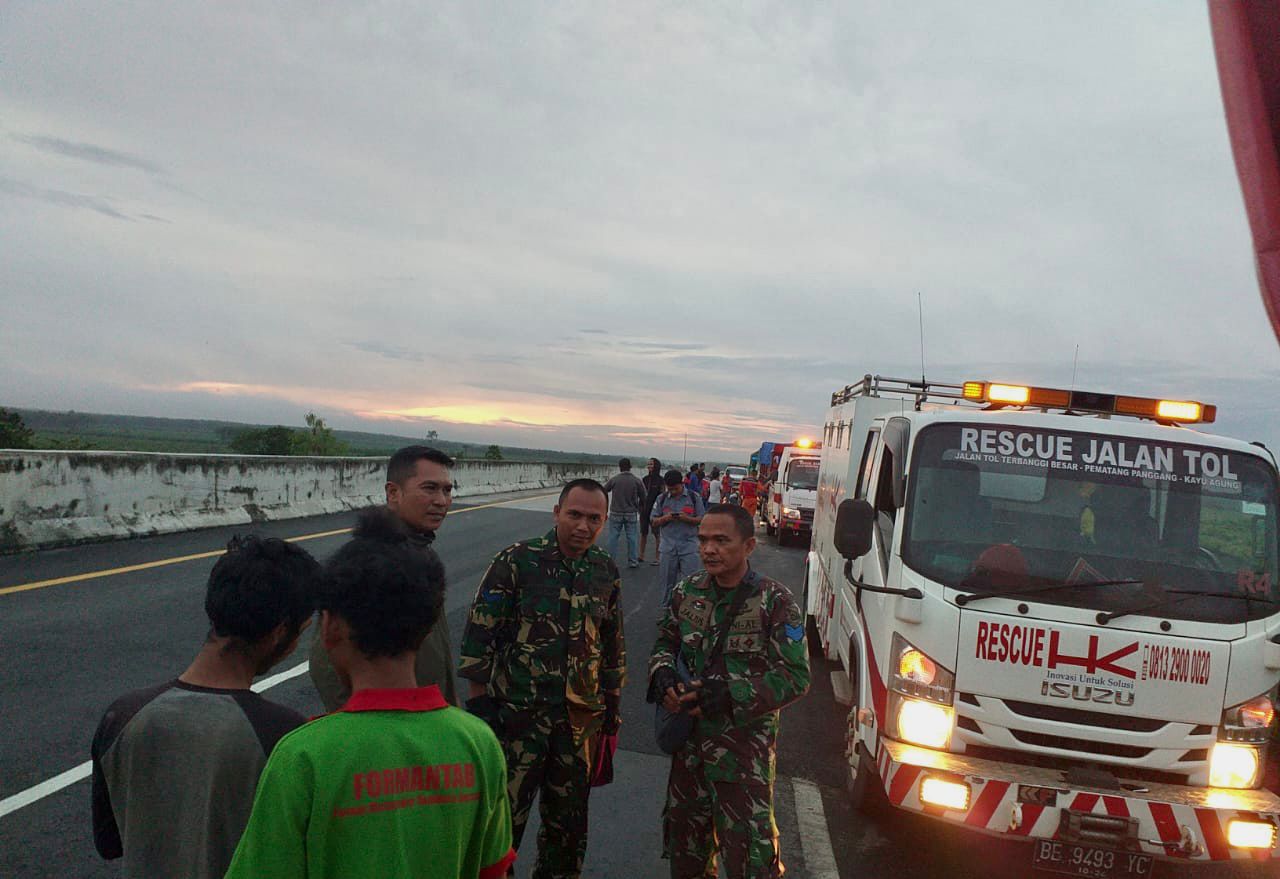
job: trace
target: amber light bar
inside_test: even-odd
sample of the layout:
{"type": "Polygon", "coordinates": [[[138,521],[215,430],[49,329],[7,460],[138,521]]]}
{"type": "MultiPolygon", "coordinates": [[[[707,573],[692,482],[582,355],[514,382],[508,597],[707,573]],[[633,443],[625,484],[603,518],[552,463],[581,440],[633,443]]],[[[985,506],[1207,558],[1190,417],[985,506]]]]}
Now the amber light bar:
{"type": "Polygon", "coordinates": [[[965,399],[1000,406],[1011,405],[1058,409],[1105,414],[1116,414],[1147,418],[1166,423],[1212,423],[1216,418],[1216,407],[1193,401],[1183,401],[1113,395],[1087,391],[1068,390],[978,381],[964,382],[962,394],[965,399]]]}

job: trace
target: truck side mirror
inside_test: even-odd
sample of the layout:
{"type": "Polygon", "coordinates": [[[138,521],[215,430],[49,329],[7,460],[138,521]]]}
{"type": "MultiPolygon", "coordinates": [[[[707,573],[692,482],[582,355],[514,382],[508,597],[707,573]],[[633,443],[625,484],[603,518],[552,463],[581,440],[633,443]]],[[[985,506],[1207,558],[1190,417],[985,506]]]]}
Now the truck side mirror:
{"type": "Polygon", "coordinates": [[[838,506],[834,531],[834,544],[841,556],[847,559],[858,558],[870,551],[872,544],[872,535],[876,517],[875,509],[864,499],[846,499],[838,506]]]}

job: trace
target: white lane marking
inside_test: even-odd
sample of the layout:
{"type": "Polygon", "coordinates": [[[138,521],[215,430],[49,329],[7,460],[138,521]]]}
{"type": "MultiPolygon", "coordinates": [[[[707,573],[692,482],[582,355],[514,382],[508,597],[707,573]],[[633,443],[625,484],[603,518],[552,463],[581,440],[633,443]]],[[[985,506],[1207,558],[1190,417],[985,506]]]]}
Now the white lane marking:
{"type": "Polygon", "coordinates": [[[86,762],[19,793],[0,801],[0,818],[33,803],[91,775],[91,762],[86,762]]]}
{"type": "MultiPolygon", "coordinates": [[[[87,761],[54,777],[0,801],[0,818],[34,803],[90,776],[92,771],[92,761],[87,761]]],[[[255,692],[260,693],[286,681],[306,673],[309,669],[309,661],[305,661],[287,670],[270,676],[252,685],[251,689],[255,692]]]]}
{"type": "Polygon", "coordinates": [[[253,684],[250,689],[257,694],[286,681],[306,673],[309,669],[309,659],[285,671],[277,673],[253,684]]]}
{"type": "Polygon", "coordinates": [[[624,631],[627,624],[636,614],[647,605],[649,594],[653,591],[647,588],[641,595],[640,600],[634,608],[625,614],[624,619],[624,631]]]}
{"type": "Polygon", "coordinates": [[[803,855],[808,875],[814,879],[840,879],[819,788],[811,782],[794,776],[792,781],[797,819],[799,826],[803,855]]]}

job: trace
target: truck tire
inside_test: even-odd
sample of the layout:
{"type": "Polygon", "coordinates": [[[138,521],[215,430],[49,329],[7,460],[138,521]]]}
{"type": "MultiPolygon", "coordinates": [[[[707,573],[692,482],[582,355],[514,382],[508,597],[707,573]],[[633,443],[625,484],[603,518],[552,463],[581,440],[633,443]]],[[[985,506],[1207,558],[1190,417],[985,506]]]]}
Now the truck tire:
{"type": "Polygon", "coordinates": [[[809,611],[810,603],[810,589],[809,562],[805,562],[804,575],[803,608],[805,620],[805,628],[810,654],[816,649],[822,651],[821,639],[818,630],[816,617],[809,611]]]}
{"type": "Polygon", "coordinates": [[[766,518],[765,523],[766,532],[768,536],[775,536],[777,533],[777,528],[770,522],[766,518]]]}
{"type": "Polygon", "coordinates": [[[858,668],[858,655],[851,643],[848,655],[850,668],[849,673],[853,696],[847,723],[845,784],[847,797],[852,808],[867,814],[874,814],[880,810],[885,801],[884,791],[874,761],[862,740],[860,726],[856,720],[859,711],[858,668]]]}
{"type": "Polygon", "coordinates": [[[854,773],[851,763],[846,772],[846,793],[851,807],[855,810],[869,815],[878,813],[881,809],[884,799],[883,789],[875,765],[863,745],[859,743],[857,747],[859,769],[854,773]]]}

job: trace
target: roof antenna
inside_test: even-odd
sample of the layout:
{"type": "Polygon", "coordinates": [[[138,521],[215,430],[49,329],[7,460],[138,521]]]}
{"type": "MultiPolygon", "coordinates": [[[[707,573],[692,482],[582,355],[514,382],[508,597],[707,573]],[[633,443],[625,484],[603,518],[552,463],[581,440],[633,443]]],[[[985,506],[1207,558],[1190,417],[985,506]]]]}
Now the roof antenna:
{"type": "Polygon", "coordinates": [[[926,390],[925,369],[925,350],[923,326],[923,316],[922,295],[919,291],[917,293],[918,303],[920,344],[921,366],[921,379],[922,391],[926,390]]]}
{"type": "Polygon", "coordinates": [[[1075,355],[1073,361],[1073,370],[1071,384],[1071,391],[1074,391],[1076,381],[1079,350],[1079,344],[1077,343],[1075,347],[1075,355]]]}

